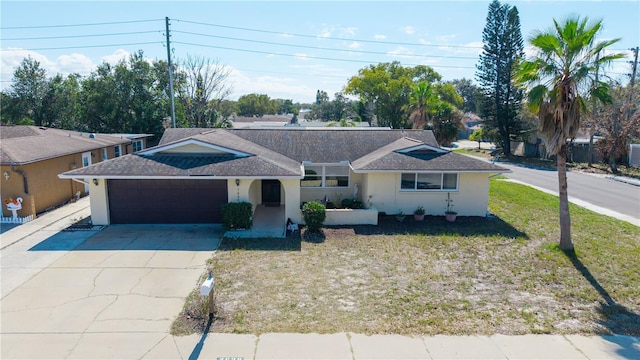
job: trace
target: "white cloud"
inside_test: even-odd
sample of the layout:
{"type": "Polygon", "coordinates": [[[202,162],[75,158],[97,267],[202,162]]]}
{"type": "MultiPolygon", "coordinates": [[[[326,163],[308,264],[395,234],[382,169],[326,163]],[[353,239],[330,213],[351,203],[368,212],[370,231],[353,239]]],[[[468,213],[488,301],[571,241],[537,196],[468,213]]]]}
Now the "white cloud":
{"type": "Polygon", "coordinates": [[[352,42],[348,44],[347,47],[351,49],[358,49],[362,48],[362,44],[358,42],[352,42]]]}
{"type": "Polygon", "coordinates": [[[400,46],[392,50],[387,52],[387,55],[396,58],[414,59],[416,58],[412,55],[415,55],[415,53],[413,50],[406,48],[402,46],[400,46]]]}
{"type": "Polygon", "coordinates": [[[339,25],[331,25],[323,24],[322,30],[318,33],[317,37],[320,38],[338,37],[341,38],[352,38],[356,36],[358,29],[357,27],[346,27],[339,25]]]}
{"type": "Polygon", "coordinates": [[[415,33],[416,31],[414,27],[410,26],[405,26],[404,29],[403,29],[406,34],[411,35],[415,33]]]}
{"type": "Polygon", "coordinates": [[[375,34],[374,37],[375,40],[384,40],[388,37],[385,35],[379,34],[375,34]]]}
{"type": "Polygon", "coordinates": [[[90,58],[82,54],[73,53],[73,54],[60,56],[57,60],[57,66],[58,72],[65,74],[76,73],[83,75],[89,75],[95,67],[90,58]]]}
{"type": "Polygon", "coordinates": [[[131,54],[127,51],[123,49],[117,49],[114,53],[105,56],[101,59],[102,61],[110,64],[113,65],[117,64],[118,62],[122,60],[126,60],[131,54]]]}
{"type": "Polygon", "coordinates": [[[312,89],[307,85],[292,77],[262,76],[251,77],[246,73],[237,69],[230,67],[231,71],[229,78],[233,84],[234,92],[230,98],[234,100],[245,94],[256,93],[268,94],[272,98],[293,99],[293,101],[308,102],[312,101],[317,89],[312,89]],[[308,99],[302,98],[303,94],[308,94],[308,99]]]}
{"type": "Polygon", "coordinates": [[[296,56],[294,57],[300,60],[309,60],[308,58],[308,54],[302,53],[297,53],[293,55],[296,56]]]}

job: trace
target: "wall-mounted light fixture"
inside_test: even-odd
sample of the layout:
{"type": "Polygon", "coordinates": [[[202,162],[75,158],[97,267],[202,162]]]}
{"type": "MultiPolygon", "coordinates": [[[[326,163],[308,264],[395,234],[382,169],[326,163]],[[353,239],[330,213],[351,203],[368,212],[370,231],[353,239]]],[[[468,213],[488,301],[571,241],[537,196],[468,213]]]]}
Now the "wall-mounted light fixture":
{"type": "Polygon", "coordinates": [[[93,180],[93,184],[96,186],[98,186],[99,182],[97,178],[96,180],[95,177],[93,180]]]}
{"type": "Polygon", "coordinates": [[[240,182],[240,179],[237,179],[235,180],[236,186],[239,186],[240,182]]]}
{"type": "Polygon", "coordinates": [[[91,151],[91,156],[94,157],[96,156],[96,154],[92,152],[91,151]]]}
{"type": "Polygon", "coordinates": [[[10,176],[11,175],[7,172],[9,171],[4,171],[3,175],[4,175],[5,180],[9,180],[10,176]]]}

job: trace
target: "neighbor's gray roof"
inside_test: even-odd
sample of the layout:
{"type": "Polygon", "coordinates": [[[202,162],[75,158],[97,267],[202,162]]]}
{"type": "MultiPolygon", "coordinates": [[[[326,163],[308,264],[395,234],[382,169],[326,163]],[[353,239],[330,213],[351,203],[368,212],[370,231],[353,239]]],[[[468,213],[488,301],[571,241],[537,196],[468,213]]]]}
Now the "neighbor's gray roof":
{"type": "Polygon", "coordinates": [[[83,133],[72,131],[32,126],[0,126],[0,137],[1,141],[0,152],[0,165],[21,165],[72,154],[95,150],[114,145],[130,143],[130,139],[122,139],[104,134],[96,134],[92,139],[89,133],[83,133]]]}
{"type": "Polygon", "coordinates": [[[136,154],[110,160],[64,173],[65,177],[152,177],[175,176],[264,177],[302,177],[301,162],[326,163],[350,162],[355,171],[420,171],[503,172],[508,170],[485,161],[446,151],[437,151],[439,147],[431,131],[409,130],[402,131],[385,129],[375,130],[320,130],[220,129],[191,129],[167,129],[159,145],[136,154]],[[232,155],[206,154],[161,153],[163,148],[190,140],[246,154],[249,157],[236,157],[232,155]],[[399,151],[423,146],[427,149],[405,153],[399,151]]]}

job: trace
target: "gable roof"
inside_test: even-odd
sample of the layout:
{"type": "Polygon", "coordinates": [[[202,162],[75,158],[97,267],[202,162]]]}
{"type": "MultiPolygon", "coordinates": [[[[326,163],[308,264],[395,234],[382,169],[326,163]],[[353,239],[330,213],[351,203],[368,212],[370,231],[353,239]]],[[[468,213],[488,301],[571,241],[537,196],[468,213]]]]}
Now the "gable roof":
{"type": "Polygon", "coordinates": [[[325,130],[283,129],[189,129],[167,129],[158,146],[146,149],[138,153],[110,160],[64,173],[61,177],[68,178],[89,176],[98,178],[173,177],[206,176],[220,178],[260,177],[265,178],[287,177],[303,178],[302,163],[309,162],[315,164],[349,162],[354,172],[416,171],[427,172],[431,171],[472,172],[505,172],[509,170],[494,164],[448,151],[439,147],[431,131],[378,129],[356,130],[329,129],[325,130]],[[181,146],[189,146],[190,152],[179,151],[181,146]]]}
{"type": "Polygon", "coordinates": [[[67,178],[90,176],[98,178],[167,177],[189,177],[193,176],[222,178],[257,177],[290,177],[299,178],[303,176],[300,163],[282,155],[238,137],[222,129],[207,129],[204,133],[201,128],[201,133],[144,150],[138,153],[114,159],[64,173],[62,177],[67,178]],[[185,144],[200,144],[203,153],[171,153],[167,152],[185,144]],[[207,153],[207,143],[219,150],[215,153],[207,153]]]}
{"type": "Polygon", "coordinates": [[[129,139],[116,137],[104,134],[93,134],[35,126],[0,126],[1,149],[0,154],[0,165],[21,165],[50,159],[67,155],[90,151],[116,145],[131,143],[129,139]]]}

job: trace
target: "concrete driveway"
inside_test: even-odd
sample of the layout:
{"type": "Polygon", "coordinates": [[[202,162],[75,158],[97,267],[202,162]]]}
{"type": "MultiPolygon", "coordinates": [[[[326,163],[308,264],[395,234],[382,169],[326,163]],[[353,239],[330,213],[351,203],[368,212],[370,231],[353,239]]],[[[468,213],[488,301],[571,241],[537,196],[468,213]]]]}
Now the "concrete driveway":
{"type": "Polygon", "coordinates": [[[168,226],[112,225],[100,231],[58,232],[34,244],[29,244],[29,238],[2,250],[3,284],[7,277],[23,279],[21,283],[3,287],[1,306],[1,358],[50,358],[54,359],[73,358],[142,358],[157,345],[173,339],[168,333],[172,322],[181,310],[186,296],[193,290],[206,267],[206,262],[220,243],[221,227],[204,225],[168,226]]]}

